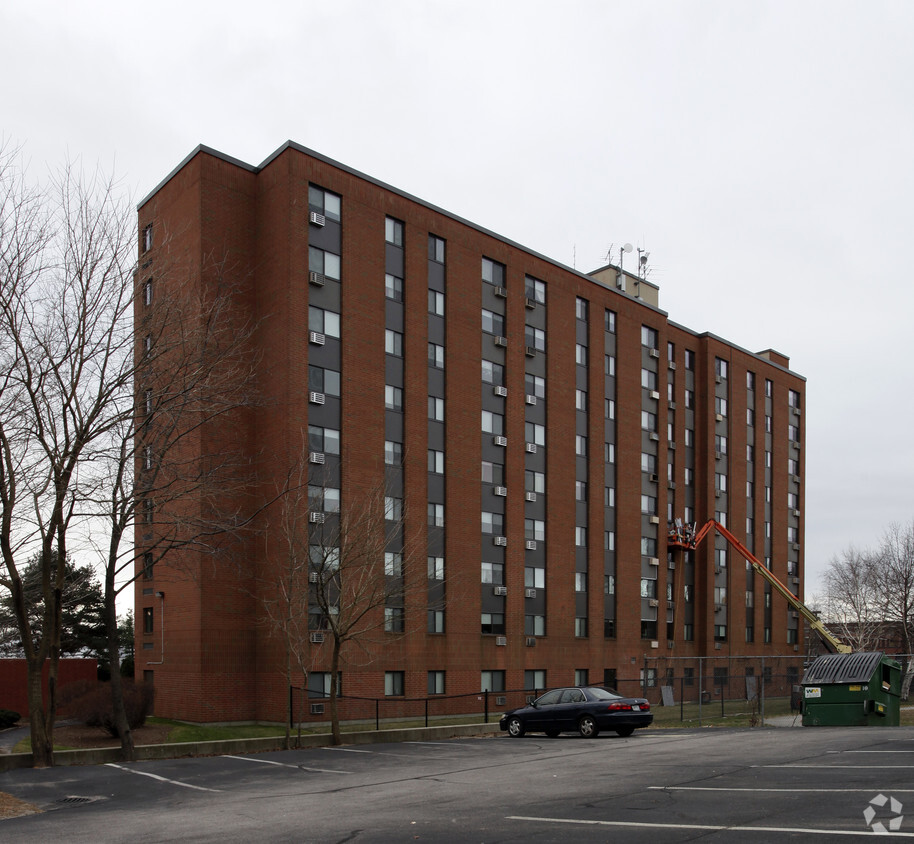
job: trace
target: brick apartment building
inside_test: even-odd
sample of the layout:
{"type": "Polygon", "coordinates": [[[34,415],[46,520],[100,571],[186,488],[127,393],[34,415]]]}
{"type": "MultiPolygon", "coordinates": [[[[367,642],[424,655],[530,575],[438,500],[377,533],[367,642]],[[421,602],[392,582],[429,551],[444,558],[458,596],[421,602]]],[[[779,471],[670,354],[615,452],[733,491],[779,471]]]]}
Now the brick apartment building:
{"type": "MultiPolygon", "coordinates": [[[[646,656],[793,655],[804,634],[796,613],[719,538],[710,537],[694,552],[666,548],[668,525],[719,519],[799,595],[803,576],[804,378],[790,371],[788,358],[772,349],[756,353],[672,322],[659,306],[659,290],[645,278],[607,266],[585,275],[394,188],[290,142],[255,167],[199,146],[139,206],[141,272],[154,281],[163,246],[195,256],[192,271],[202,288],[211,282],[203,257],[224,249],[224,267],[238,287],[238,306],[257,317],[258,389],[271,400],[232,419],[230,433],[242,452],[259,455],[251,499],[265,499],[295,460],[305,433],[310,443],[314,510],[330,518],[359,490],[386,482],[391,506],[407,505],[404,530],[423,544],[423,599],[390,609],[388,641],[377,635],[371,662],[344,667],[344,693],[368,696],[472,693],[604,681],[635,675],[646,656]]],[[[165,559],[136,581],[137,671],[156,685],[156,713],[196,721],[282,720],[287,693],[280,647],[259,622],[262,609],[231,566],[215,571],[200,562],[191,578],[185,552],[180,572],[165,559]]],[[[257,535],[245,552],[261,571],[279,554],[274,537],[257,535]]],[[[329,651],[313,644],[311,687],[326,689],[329,651]]]]}

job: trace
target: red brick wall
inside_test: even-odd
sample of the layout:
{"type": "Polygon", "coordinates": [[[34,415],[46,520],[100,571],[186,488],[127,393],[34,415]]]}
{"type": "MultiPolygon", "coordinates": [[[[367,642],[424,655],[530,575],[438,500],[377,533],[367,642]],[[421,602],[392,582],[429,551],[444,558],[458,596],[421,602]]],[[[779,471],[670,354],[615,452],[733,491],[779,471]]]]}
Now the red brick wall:
{"type": "MultiPolygon", "coordinates": [[[[28,715],[27,664],[26,659],[0,658],[0,708],[18,712],[25,719],[28,715]]],[[[97,660],[78,658],[60,658],[58,670],[58,690],[63,690],[70,684],[78,681],[93,683],[97,681],[97,660]]],[[[43,673],[44,692],[47,696],[48,663],[46,662],[43,673]]]]}

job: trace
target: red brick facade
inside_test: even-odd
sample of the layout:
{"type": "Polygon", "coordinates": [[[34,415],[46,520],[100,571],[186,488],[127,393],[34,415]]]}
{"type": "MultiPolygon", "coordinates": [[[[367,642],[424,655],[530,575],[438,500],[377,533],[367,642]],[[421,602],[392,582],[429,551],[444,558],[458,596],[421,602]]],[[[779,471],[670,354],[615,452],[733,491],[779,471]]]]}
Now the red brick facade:
{"type": "MultiPolygon", "coordinates": [[[[482,671],[503,671],[506,689],[522,689],[534,670],[547,686],[573,683],[578,669],[592,681],[635,676],[645,657],[793,654],[802,626],[732,552],[720,559],[711,537],[690,558],[666,548],[668,517],[702,522],[724,512],[728,526],[786,583],[802,595],[805,382],[778,352],[753,354],[717,337],[680,327],[658,308],[291,143],[256,168],[199,147],[140,205],[140,230],[152,225],[154,249],[140,257],[145,271],[154,276],[167,232],[169,253],[189,256],[190,272],[207,285],[206,257],[220,253],[239,290],[238,309],[258,318],[259,387],[268,402],[206,435],[231,440],[258,465],[258,483],[241,507],[264,502],[287,471],[316,412],[309,402],[309,363],[329,360],[337,346],[309,344],[309,305],[339,296],[340,483],[343,502],[384,479],[385,427],[402,425],[404,499],[411,507],[405,530],[426,535],[426,502],[444,485],[445,633],[426,633],[424,622],[406,636],[376,643],[371,664],[344,666],[346,694],[383,697],[386,671],[403,671],[405,696],[425,696],[428,671],[445,671],[447,695],[480,691],[482,671]],[[492,556],[494,536],[480,532],[480,512],[503,507],[503,595],[493,599],[493,583],[480,583],[480,565],[492,556]],[[339,254],[340,281],[321,288],[309,283],[309,245],[339,254]],[[323,226],[310,222],[309,185],[340,197],[340,220],[323,226]],[[503,417],[506,446],[492,452],[493,437],[480,433],[481,412],[494,408],[503,417]],[[385,409],[385,382],[402,370],[402,414],[393,421],[385,409]],[[481,356],[503,364],[504,396],[480,381],[481,356]],[[385,356],[385,331],[402,319],[402,365],[385,356]],[[480,481],[480,463],[494,454],[504,458],[503,480],[492,485],[480,481]],[[402,261],[402,306],[385,297],[385,274],[402,261]],[[427,457],[444,430],[444,479],[430,476],[427,457]],[[503,317],[504,344],[479,328],[482,309],[503,317]],[[441,389],[445,412],[443,429],[428,420],[428,398],[441,389]],[[504,635],[482,633],[480,617],[488,608],[504,618],[504,635]],[[503,284],[494,287],[481,279],[483,258],[503,267],[503,284]],[[545,398],[532,404],[525,375],[543,371],[545,398]],[[526,445],[533,419],[544,419],[545,445],[532,452],[526,445]],[[525,518],[544,522],[545,540],[528,549],[525,518]],[[443,269],[429,259],[429,235],[447,244],[443,269]],[[384,242],[387,217],[402,224],[402,247],[384,242]],[[546,493],[527,497],[532,467],[542,467],[546,493]],[[444,317],[430,316],[425,302],[443,284],[444,317]],[[429,341],[444,346],[444,371],[429,366],[429,341]],[[545,569],[543,587],[525,587],[525,567],[545,569]],[[529,280],[543,282],[545,302],[527,296],[529,280]],[[528,345],[537,325],[544,331],[545,350],[528,345]]],[[[153,608],[153,633],[137,623],[137,673],[155,681],[157,714],[196,721],[281,720],[287,698],[281,649],[258,622],[259,604],[237,569],[190,561],[179,567],[158,563],[153,578],[136,581],[137,618],[153,608]]],[[[244,549],[261,572],[280,551],[279,540],[267,530],[244,549]]],[[[422,596],[407,598],[407,620],[427,613],[422,596]]],[[[328,669],[316,644],[311,669],[328,669]]]]}

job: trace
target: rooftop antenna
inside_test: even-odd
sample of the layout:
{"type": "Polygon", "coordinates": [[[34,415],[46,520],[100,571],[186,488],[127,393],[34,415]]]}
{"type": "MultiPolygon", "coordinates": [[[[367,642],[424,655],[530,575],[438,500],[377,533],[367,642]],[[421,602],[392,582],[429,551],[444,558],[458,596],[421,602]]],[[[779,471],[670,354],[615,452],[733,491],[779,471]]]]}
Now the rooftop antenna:
{"type": "Polygon", "coordinates": [[[638,272],[639,276],[642,280],[646,279],[649,273],[648,264],[648,259],[650,255],[650,252],[638,247],[639,259],[639,263],[638,272]]]}
{"type": "Polygon", "coordinates": [[[624,258],[624,253],[629,253],[633,251],[633,247],[631,243],[625,243],[620,249],[619,267],[617,277],[617,288],[625,292],[626,288],[625,279],[623,268],[624,258]]]}

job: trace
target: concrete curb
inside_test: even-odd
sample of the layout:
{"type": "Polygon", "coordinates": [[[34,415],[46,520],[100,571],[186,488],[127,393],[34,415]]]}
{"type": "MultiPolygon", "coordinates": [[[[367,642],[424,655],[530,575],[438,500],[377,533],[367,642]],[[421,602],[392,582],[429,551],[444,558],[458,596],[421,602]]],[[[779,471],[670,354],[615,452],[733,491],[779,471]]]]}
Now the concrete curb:
{"type": "MultiPolygon", "coordinates": [[[[241,739],[191,743],[144,745],[135,747],[137,760],[143,760],[253,753],[283,750],[284,737],[241,739]]],[[[343,745],[439,740],[468,736],[487,735],[499,732],[498,722],[485,724],[454,725],[343,733],[343,745]]],[[[120,762],[120,747],[74,750],[63,750],[54,752],[55,766],[94,765],[120,762]]],[[[32,753],[0,755],[0,773],[20,768],[32,768],[32,753]]],[[[332,744],[332,735],[328,733],[303,735],[297,747],[304,748],[328,746],[332,744]]]]}

